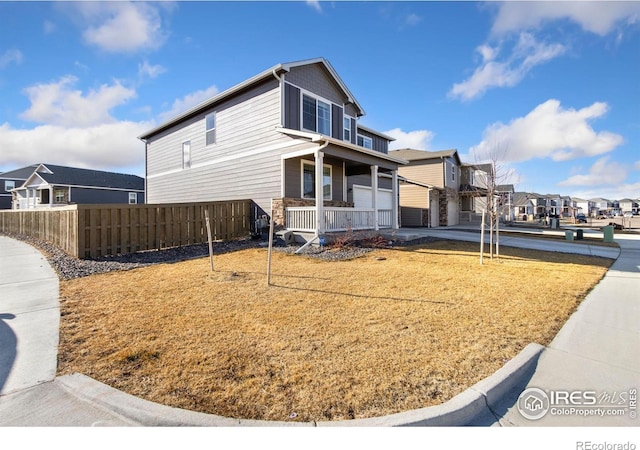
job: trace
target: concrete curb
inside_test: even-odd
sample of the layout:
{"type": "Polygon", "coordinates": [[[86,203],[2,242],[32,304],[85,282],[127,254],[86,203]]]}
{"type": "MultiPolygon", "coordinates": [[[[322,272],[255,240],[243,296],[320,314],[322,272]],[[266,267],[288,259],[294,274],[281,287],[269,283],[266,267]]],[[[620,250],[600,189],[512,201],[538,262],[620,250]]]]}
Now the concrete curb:
{"type": "Polygon", "coordinates": [[[497,404],[514,389],[524,386],[533,372],[539,358],[545,347],[532,343],[527,346],[515,357],[494,373],[443,404],[381,417],[331,422],[298,422],[243,420],[184,410],[154,403],[122,392],[81,374],[76,374],[59,377],[56,381],[72,394],[143,426],[212,426],[229,427],[234,426],[257,427],[285,426],[290,427],[362,427],[383,426],[387,427],[404,426],[461,426],[468,425],[481,417],[489,415],[496,418],[492,406],[497,404]]]}

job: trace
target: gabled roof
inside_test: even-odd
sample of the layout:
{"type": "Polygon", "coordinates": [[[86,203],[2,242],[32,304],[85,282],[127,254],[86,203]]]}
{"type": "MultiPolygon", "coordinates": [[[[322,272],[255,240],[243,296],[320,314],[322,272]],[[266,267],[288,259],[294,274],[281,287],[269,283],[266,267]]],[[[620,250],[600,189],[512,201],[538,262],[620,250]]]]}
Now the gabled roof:
{"type": "Polygon", "coordinates": [[[431,151],[411,149],[407,148],[408,149],[402,149],[389,151],[389,154],[393,154],[395,156],[408,161],[418,161],[434,159],[440,159],[448,157],[452,157],[456,159],[458,165],[462,164],[461,163],[456,149],[452,149],[439,151],[431,151]]]}
{"type": "Polygon", "coordinates": [[[505,193],[509,192],[511,193],[515,192],[515,189],[513,185],[511,184],[507,184],[503,185],[498,185],[495,187],[495,191],[499,193],[505,193]]]}
{"type": "Polygon", "coordinates": [[[6,179],[25,180],[32,174],[39,164],[34,164],[29,166],[24,167],[1,173],[0,174],[0,179],[6,179]]]}
{"type": "Polygon", "coordinates": [[[226,90],[199,104],[187,111],[154,128],[139,136],[139,139],[144,140],[179,123],[188,118],[203,112],[216,104],[221,102],[239,93],[252,86],[270,78],[280,79],[280,74],[288,72],[293,68],[313,64],[321,64],[331,76],[339,87],[343,92],[349,102],[356,106],[361,116],[365,114],[364,110],[353,96],[330,63],[325,58],[317,58],[305,60],[278,64],[226,90]]]}
{"type": "Polygon", "coordinates": [[[48,164],[39,164],[32,173],[24,184],[28,184],[33,178],[38,177],[51,185],[95,187],[130,190],[144,191],[144,179],[138,176],[97,170],[77,168],[48,164]]]}
{"type": "Polygon", "coordinates": [[[515,192],[513,195],[512,202],[513,206],[520,206],[525,205],[529,202],[532,202],[532,198],[531,198],[529,193],[525,192],[515,192]]]}

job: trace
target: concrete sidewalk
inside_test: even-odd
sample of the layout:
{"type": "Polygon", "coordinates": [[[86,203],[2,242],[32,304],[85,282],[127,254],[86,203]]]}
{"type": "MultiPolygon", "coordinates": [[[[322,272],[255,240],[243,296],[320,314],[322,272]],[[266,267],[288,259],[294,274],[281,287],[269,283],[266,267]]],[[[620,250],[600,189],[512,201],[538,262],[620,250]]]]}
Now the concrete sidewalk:
{"type": "Polygon", "coordinates": [[[60,426],[129,425],[131,422],[112,412],[101,408],[80,398],[66,389],[55,379],[56,373],[60,315],[58,298],[59,292],[58,276],[41,253],[29,244],[0,235],[0,426],[60,426]]]}
{"type": "MultiPolygon", "coordinates": [[[[625,415],[603,417],[547,414],[540,419],[530,420],[523,416],[517,404],[518,396],[527,388],[535,387],[545,391],[592,391],[608,395],[626,393],[640,384],[640,364],[637,357],[640,348],[638,292],[640,287],[640,235],[615,235],[622,251],[612,248],[558,241],[502,236],[500,244],[551,251],[576,252],[618,259],[601,282],[588,296],[548,348],[537,349],[533,345],[495,374],[443,405],[381,418],[317,424],[335,426],[360,426],[416,424],[500,426],[608,426],[639,425],[638,419],[631,419],[628,407],[625,415]]],[[[132,397],[79,374],[55,378],[59,319],[58,278],[43,256],[31,246],[0,235],[0,426],[137,426],[144,425],[231,426],[236,425],[253,426],[278,425],[311,426],[315,424],[301,424],[242,421],[166,407],[132,397]]],[[[480,234],[451,229],[404,229],[397,232],[407,238],[427,236],[479,242],[480,234]]]]}

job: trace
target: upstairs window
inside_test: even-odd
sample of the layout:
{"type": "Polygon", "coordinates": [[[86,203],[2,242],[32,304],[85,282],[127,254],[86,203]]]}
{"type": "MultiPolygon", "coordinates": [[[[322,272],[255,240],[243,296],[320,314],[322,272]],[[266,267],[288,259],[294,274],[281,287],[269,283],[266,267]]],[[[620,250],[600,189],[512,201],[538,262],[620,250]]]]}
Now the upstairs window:
{"type": "Polygon", "coordinates": [[[191,154],[190,141],[187,141],[182,144],[182,167],[183,169],[187,169],[191,167],[191,154]]]}
{"type": "Polygon", "coordinates": [[[361,146],[367,149],[372,149],[372,139],[369,137],[361,135],[357,135],[357,145],[361,146]]]}
{"type": "Polygon", "coordinates": [[[129,204],[137,204],[137,193],[133,192],[131,192],[128,194],[129,198],[129,204]]]}
{"type": "Polygon", "coordinates": [[[6,180],[5,183],[5,191],[9,191],[15,188],[15,181],[11,180],[6,180]]]}
{"type": "Polygon", "coordinates": [[[349,142],[351,142],[351,118],[347,116],[346,115],[343,119],[343,140],[349,142]]]}
{"type": "Polygon", "coordinates": [[[331,134],[331,106],[330,104],[317,99],[305,94],[302,99],[303,103],[302,112],[302,127],[307,130],[330,136],[331,134]]]}
{"type": "Polygon", "coordinates": [[[455,182],[456,167],[453,164],[451,167],[451,181],[454,182],[455,182]]]}
{"type": "Polygon", "coordinates": [[[216,140],[216,116],[215,112],[207,115],[205,119],[206,123],[206,146],[210,145],[215,144],[216,140]]]}

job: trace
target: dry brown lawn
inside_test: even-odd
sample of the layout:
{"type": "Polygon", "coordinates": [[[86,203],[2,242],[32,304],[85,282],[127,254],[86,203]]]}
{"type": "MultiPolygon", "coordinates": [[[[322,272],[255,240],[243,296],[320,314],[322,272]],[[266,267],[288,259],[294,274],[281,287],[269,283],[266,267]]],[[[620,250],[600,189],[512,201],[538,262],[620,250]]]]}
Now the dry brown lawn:
{"type": "Polygon", "coordinates": [[[215,256],[215,272],[210,271],[208,258],[93,276],[61,282],[61,337],[58,374],[82,373],[128,393],[162,404],[231,417],[271,420],[320,421],[371,417],[443,403],[495,371],[532,341],[547,345],[591,288],[602,278],[612,260],[501,247],[501,259],[488,260],[481,267],[475,244],[441,241],[416,247],[380,250],[350,261],[331,262],[273,252],[271,286],[266,285],[266,249],[253,249],[215,256]]]}

